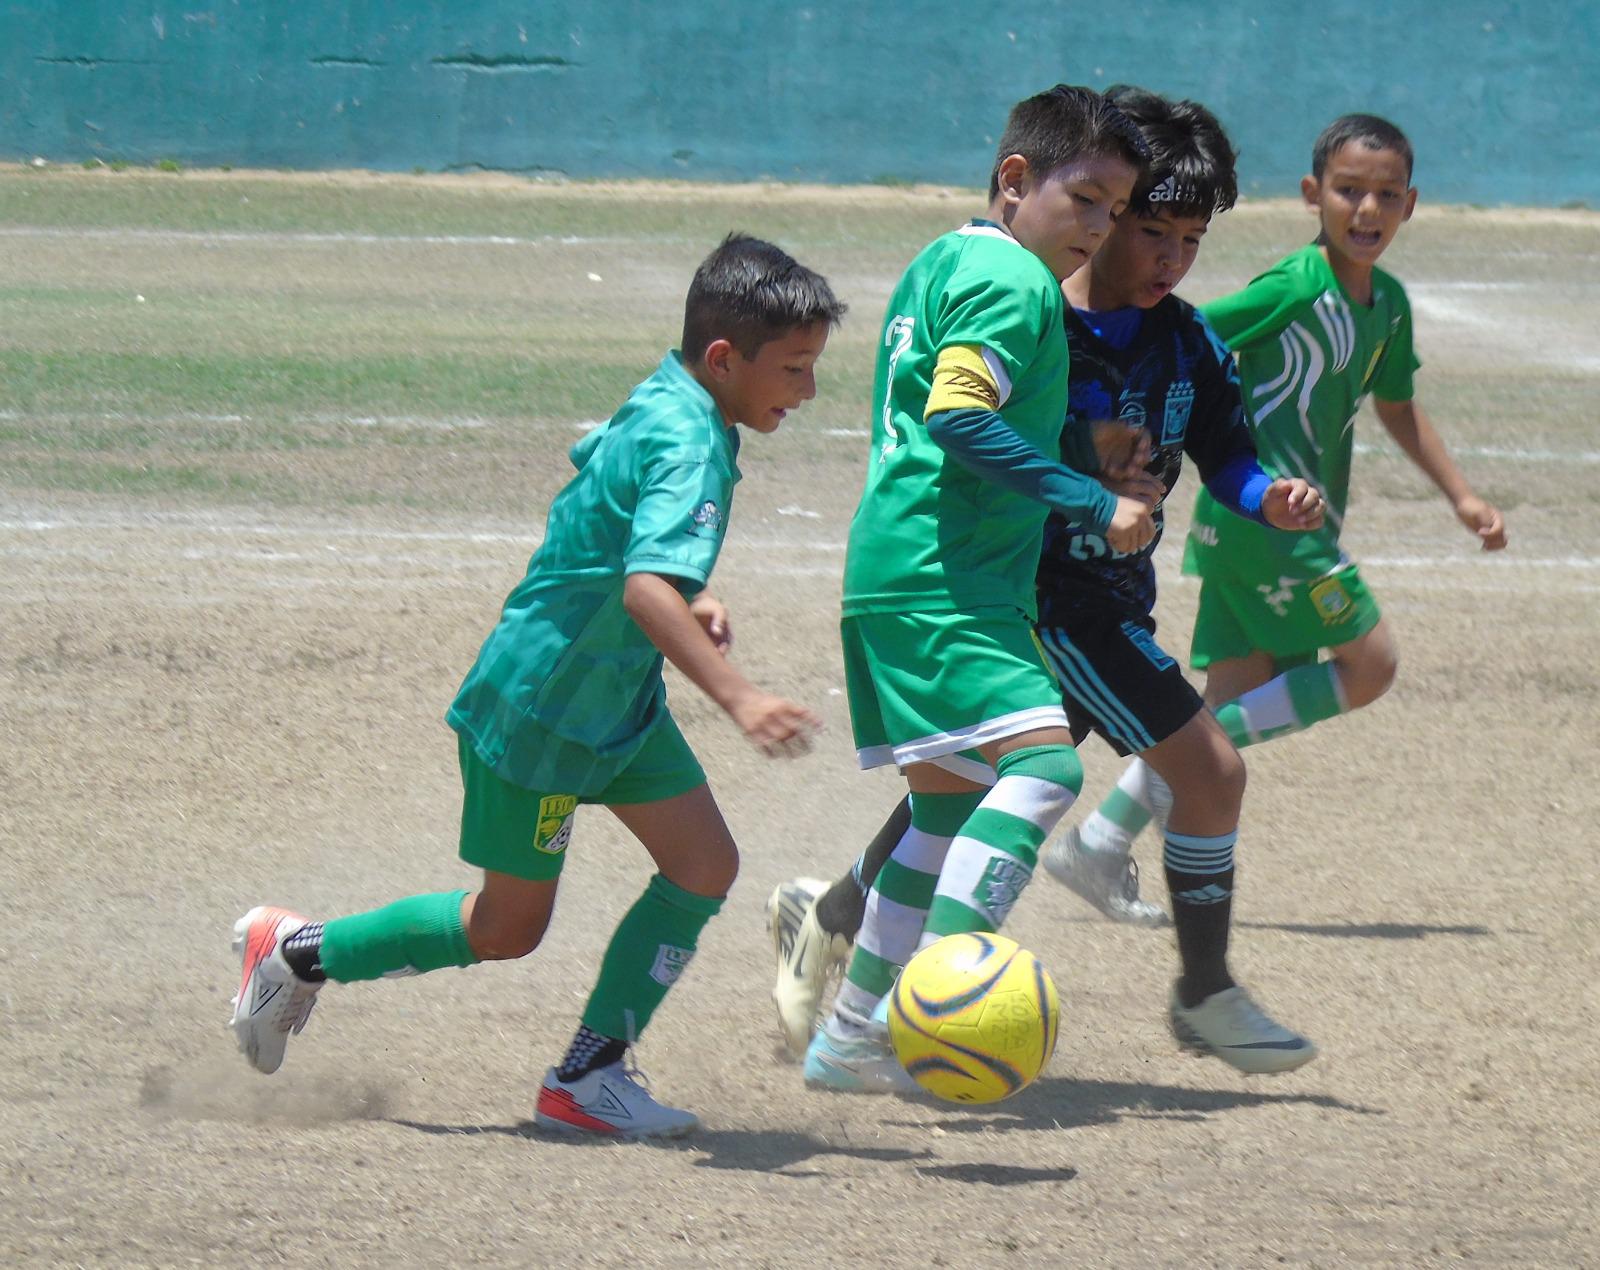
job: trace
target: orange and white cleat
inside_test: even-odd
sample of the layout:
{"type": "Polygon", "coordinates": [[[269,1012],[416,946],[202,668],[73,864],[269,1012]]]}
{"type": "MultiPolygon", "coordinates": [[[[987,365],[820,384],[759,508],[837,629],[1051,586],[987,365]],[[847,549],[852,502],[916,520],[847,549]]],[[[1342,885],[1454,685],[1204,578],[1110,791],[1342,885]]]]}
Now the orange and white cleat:
{"type": "Polygon", "coordinates": [[[629,1139],[684,1136],[699,1127],[698,1117],[689,1112],[658,1103],[643,1083],[642,1073],[619,1062],[597,1069],[569,1083],[560,1080],[554,1067],[547,1072],[536,1103],[535,1124],[543,1129],[629,1139]]]}
{"type": "Polygon", "coordinates": [[[279,907],[257,906],[234,924],[233,950],[242,957],[242,978],[238,995],[234,998],[231,1024],[240,1048],[255,1069],[268,1075],[280,1068],[289,1035],[303,1031],[322,984],[303,981],[296,977],[281,953],[282,943],[306,925],[309,919],[279,907]]]}

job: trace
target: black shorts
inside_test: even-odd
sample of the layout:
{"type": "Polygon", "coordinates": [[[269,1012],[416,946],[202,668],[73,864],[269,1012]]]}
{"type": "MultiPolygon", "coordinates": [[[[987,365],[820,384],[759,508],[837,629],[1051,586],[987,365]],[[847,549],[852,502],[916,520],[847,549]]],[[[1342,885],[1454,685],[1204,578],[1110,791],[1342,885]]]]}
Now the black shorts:
{"type": "Polygon", "coordinates": [[[1119,754],[1142,753],[1172,735],[1205,708],[1201,696],[1187,680],[1179,663],[1154,641],[1154,618],[1129,618],[1112,610],[1104,616],[1075,621],[1071,627],[1038,627],[1037,634],[1048,665],[1058,679],[1076,743],[1092,731],[1099,733],[1119,754]]]}

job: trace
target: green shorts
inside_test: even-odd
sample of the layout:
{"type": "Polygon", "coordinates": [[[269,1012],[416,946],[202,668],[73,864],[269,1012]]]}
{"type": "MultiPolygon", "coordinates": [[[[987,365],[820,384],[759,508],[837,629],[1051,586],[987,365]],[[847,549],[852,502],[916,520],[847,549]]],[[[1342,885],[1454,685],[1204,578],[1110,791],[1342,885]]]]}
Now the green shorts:
{"type": "Polygon", "coordinates": [[[1253,571],[1240,570],[1214,552],[1206,558],[1191,647],[1190,665],[1201,671],[1215,662],[1266,652],[1282,665],[1314,659],[1319,650],[1348,643],[1371,631],[1381,618],[1380,610],[1353,561],[1311,576],[1294,576],[1296,562],[1279,557],[1258,563],[1253,571]]]}
{"type": "Polygon", "coordinates": [[[477,867],[533,881],[553,880],[560,874],[571,835],[573,817],[579,803],[622,805],[654,802],[678,796],[705,783],[705,774],[671,715],[665,712],[639,749],[597,789],[576,793],[535,791],[504,780],[479,758],[470,741],[458,735],[458,753],[464,789],[459,851],[462,860],[477,867]]]}
{"type": "Polygon", "coordinates": [[[1045,664],[1026,614],[1012,607],[987,607],[966,612],[930,613],[874,613],[844,617],[841,626],[847,691],[859,764],[864,768],[941,760],[941,765],[985,783],[994,779],[980,759],[962,753],[998,739],[1041,728],[1068,726],[1058,686],[1045,664]],[[963,757],[977,763],[984,773],[966,772],[963,757]]]}

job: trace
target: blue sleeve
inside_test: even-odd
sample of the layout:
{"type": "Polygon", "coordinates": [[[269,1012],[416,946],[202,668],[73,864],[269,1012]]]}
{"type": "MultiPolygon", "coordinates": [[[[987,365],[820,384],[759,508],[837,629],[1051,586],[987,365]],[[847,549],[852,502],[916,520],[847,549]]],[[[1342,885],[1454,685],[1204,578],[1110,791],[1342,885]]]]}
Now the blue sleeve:
{"type": "Polygon", "coordinates": [[[1261,509],[1265,492],[1274,479],[1261,468],[1254,454],[1239,454],[1223,465],[1205,483],[1206,489],[1220,503],[1236,514],[1263,524],[1267,523],[1261,509]]]}
{"type": "Polygon", "coordinates": [[[1109,525],[1116,508],[1116,497],[1094,478],[1045,455],[1016,432],[997,412],[973,409],[936,412],[925,421],[929,437],[966,469],[1011,491],[1043,503],[1080,526],[1102,533],[1109,525]]]}

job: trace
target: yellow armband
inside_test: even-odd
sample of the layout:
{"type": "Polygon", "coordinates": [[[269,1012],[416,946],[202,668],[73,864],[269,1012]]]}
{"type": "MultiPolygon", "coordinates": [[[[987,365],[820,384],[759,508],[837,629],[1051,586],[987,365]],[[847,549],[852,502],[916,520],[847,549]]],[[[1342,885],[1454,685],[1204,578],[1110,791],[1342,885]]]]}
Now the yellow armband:
{"type": "Polygon", "coordinates": [[[1009,383],[999,359],[982,346],[950,345],[940,350],[923,418],[949,410],[965,409],[998,410],[1009,395],[1009,383]]]}

